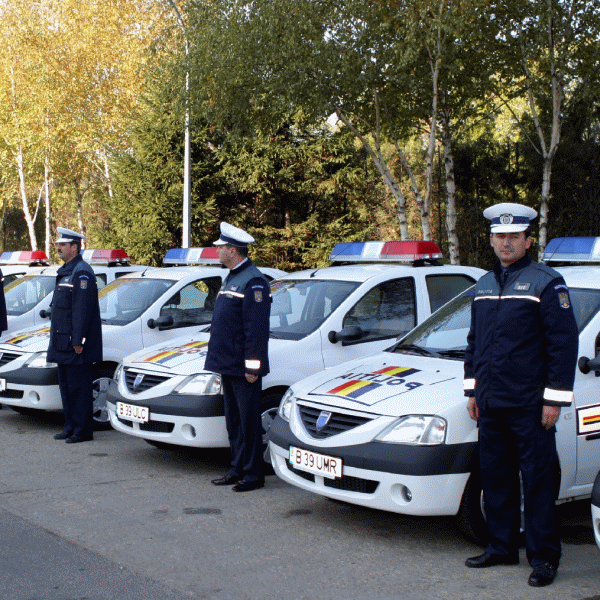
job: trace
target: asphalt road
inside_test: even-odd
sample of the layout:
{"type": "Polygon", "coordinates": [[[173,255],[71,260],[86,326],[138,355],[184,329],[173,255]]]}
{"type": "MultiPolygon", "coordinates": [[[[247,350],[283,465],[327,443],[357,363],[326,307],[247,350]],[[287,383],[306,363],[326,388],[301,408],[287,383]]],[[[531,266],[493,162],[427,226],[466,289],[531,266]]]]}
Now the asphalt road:
{"type": "Polygon", "coordinates": [[[24,417],[7,408],[0,411],[0,600],[177,600],[185,598],[216,600],[324,600],[521,599],[600,600],[600,553],[593,542],[589,500],[560,506],[564,557],[556,582],[548,588],[534,589],[526,584],[530,570],[522,550],[520,566],[475,570],[464,568],[464,559],[482,551],[459,536],[452,518],[416,518],[370,510],[313,496],[268,476],[266,488],[243,494],[210,485],[210,480],[227,471],[227,451],[163,451],[112,430],[97,432],[93,442],[71,445],[51,439],[61,426],[57,415],[24,417]]]}

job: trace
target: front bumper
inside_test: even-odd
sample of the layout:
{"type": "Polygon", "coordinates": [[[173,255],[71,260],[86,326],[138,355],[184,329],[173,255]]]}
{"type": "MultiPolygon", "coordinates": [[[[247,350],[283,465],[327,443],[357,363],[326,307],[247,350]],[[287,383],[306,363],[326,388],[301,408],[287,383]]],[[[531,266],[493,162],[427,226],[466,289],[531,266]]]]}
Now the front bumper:
{"type": "Polygon", "coordinates": [[[192,447],[204,447],[209,448],[228,447],[229,443],[225,424],[223,400],[222,395],[200,396],[192,396],[173,393],[150,399],[137,400],[122,396],[116,383],[111,380],[107,394],[107,406],[112,427],[120,432],[155,442],[192,447]],[[145,424],[124,419],[116,415],[116,402],[120,402],[149,408],[149,421],[145,424]]]}
{"type": "Polygon", "coordinates": [[[427,516],[457,514],[476,451],[476,443],[433,446],[421,446],[399,445],[376,442],[354,446],[320,448],[316,446],[310,446],[296,438],[285,421],[278,416],[274,421],[269,432],[269,446],[272,464],[277,476],[295,486],[317,494],[355,504],[396,513],[427,516]],[[289,461],[289,446],[297,446],[311,451],[341,458],[343,462],[343,476],[339,479],[331,479],[294,469],[289,461]]]}
{"type": "Polygon", "coordinates": [[[0,391],[0,403],[9,406],[16,406],[30,409],[47,410],[62,410],[62,404],[58,380],[58,368],[52,368],[42,369],[36,368],[21,367],[11,371],[0,373],[0,377],[6,381],[5,390],[0,391]]]}

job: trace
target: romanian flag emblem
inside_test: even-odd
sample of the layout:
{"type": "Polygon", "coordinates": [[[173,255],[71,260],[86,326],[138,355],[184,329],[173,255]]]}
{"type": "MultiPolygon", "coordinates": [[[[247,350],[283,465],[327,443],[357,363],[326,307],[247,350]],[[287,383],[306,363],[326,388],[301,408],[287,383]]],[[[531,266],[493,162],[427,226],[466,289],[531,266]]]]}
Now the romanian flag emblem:
{"type": "Polygon", "coordinates": [[[577,421],[578,435],[588,435],[588,434],[600,432],[600,405],[591,405],[593,406],[582,407],[577,409],[577,421]]]}
{"type": "Polygon", "coordinates": [[[162,364],[172,358],[188,352],[191,350],[195,350],[203,347],[207,345],[208,341],[199,341],[190,343],[167,350],[143,360],[142,362],[150,362],[156,364],[162,364]]]}
{"type": "Polygon", "coordinates": [[[369,381],[351,380],[327,392],[329,394],[341,396],[355,399],[380,387],[381,384],[369,381]]]}

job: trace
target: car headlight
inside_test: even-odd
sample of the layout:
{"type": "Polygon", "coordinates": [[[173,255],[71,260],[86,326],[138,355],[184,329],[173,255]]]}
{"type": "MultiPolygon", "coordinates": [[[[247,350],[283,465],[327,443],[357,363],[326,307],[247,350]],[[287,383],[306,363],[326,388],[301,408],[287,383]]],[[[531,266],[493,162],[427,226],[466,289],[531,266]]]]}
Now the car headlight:
{"type": "Polygon", "coordinates": [[[32,358],[27,361],[26,366],[30,368],[57,368],[57,363],[47,362],[46,357],[47,359],[47,353],[46,352],[33,355],[32,358]]]}
{"type": "Polygon", "coordinates": [[[173,390],[179,394],[194,395],[217,395],[222,393],[221,382],[221,376],[213,373],[202,373],[188,377],[173,390]]]}
{"type": "Polygon", "coordinates": [[[380,441],[390,443],[420,445],[437,445],[445,443],[445,439],[447,424],[446,420],[436,416],[414,415],[410,415],[401,418],[395,422],[375,438],[380,441]]]}
{"type": "Polygon", "coordinates": [[[294,396],[292,389],[288,388],[281,400],[278,410],[278,415],[287,422],[289,422],[291,414],[293,404],[294,396]]]}

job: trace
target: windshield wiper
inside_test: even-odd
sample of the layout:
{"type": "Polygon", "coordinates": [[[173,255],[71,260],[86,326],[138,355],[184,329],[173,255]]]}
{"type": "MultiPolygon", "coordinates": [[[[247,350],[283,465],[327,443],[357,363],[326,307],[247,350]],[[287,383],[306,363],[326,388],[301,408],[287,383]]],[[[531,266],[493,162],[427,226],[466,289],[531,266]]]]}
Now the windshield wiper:
{"type": "Polygon", "coordinates": [[[447,350],[440,350],[439,353],[441,356],[451,358],[464,359],[465,355],[465,349],[451,349],[447,350]]]}
{"type": "Polygon", "coordinates": [[[425,356],[435,357],[439,357],[441,355],[439,353],[432,351],[420,346],[413,344],[403,344],[399,343],[393,350],[395,352],[400,352],[413,353],[425,356]]]}

